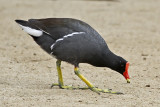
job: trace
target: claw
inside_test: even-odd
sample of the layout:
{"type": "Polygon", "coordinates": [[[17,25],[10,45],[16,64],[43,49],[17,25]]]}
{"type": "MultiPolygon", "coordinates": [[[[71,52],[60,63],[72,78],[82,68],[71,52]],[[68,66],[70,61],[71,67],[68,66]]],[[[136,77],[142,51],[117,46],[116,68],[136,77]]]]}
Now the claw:
{"type": "Polygon", "coordinates": [[[59,84],[58,83],[54,83],[51,85],[51,89],[52,88],[55,86],[59,86],[59,84]]]}

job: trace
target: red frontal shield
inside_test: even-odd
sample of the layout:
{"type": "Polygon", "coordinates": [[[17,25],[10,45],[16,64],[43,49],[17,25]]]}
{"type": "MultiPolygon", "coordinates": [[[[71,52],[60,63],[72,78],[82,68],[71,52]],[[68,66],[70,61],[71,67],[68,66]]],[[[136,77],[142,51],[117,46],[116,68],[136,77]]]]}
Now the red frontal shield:
{"type": "Polygon", "coordinates": [[[126,63],[125,72],[124,71],[123,75],[127,81],[128,78],[129,80],[130,78],[128,73],[129,63],[129,62],[126,63]]]}

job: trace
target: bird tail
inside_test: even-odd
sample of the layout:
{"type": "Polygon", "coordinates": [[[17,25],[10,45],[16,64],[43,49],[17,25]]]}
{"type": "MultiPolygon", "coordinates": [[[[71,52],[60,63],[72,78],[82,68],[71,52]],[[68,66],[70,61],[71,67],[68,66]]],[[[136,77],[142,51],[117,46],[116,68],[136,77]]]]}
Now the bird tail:
{"type": "Polygon", "coordinates": [[[29,22],[28,21],[20,20],[15,20],[17,23],[23,26],[29,26],[29,22]]]}
{"type": "Polygon", "coordinates": [[[42,36],[43,32],[44,31],[42,31],[35,26],[28,22],[29,21],[19,20],[15,20],[25,32],[32,36],[38,37],[42,36]]]}

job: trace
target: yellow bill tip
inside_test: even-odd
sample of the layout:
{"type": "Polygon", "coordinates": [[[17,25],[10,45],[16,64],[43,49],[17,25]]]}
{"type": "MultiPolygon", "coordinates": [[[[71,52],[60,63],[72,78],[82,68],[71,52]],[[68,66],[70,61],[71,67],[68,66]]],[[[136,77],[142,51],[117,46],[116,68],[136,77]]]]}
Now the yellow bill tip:
{"type": "Polygon", "coordinates": [[[130,79],[127,79],[127,83],[130,83],[130,79]]]}

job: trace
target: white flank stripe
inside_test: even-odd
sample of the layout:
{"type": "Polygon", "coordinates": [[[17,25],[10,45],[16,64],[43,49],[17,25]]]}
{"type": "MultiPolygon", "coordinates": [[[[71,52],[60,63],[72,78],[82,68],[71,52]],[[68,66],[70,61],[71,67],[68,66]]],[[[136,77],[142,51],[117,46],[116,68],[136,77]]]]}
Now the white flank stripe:
{"type": "Polygon", "coordinates": [[[52,49],[50,50],[52,50],[55,44],[60,41],[64,40],[64,39],[69,37],[74,36],[77,34],[84,34],[86,32],[75,32],[64,36],[61,38],[57,39],[55,43],[52,44],[50,48],[52,49]]]}
{"type": "Polygon", "coordinates": [[[54,53],[52,52],[49,54],[52,55],[54,53]]]}
{"type": "Polygon", "coordinates": [[[61,41],[64,39],[62,38],[58,39],[57,38],[56,42],[61,41]]]}
{"type": "Polygon", "coordinates": [[[40,30],[32,29],[32,28],[20,25],[20,28],[21,26],[23,30],[27,33],[31,35],[37,37],[39,37],[44,33],[40,30]]]}

